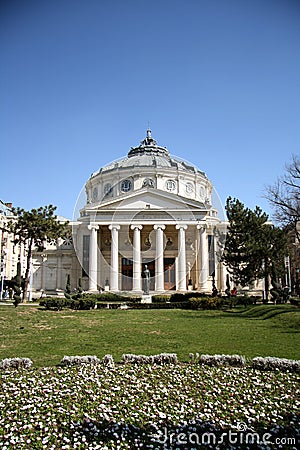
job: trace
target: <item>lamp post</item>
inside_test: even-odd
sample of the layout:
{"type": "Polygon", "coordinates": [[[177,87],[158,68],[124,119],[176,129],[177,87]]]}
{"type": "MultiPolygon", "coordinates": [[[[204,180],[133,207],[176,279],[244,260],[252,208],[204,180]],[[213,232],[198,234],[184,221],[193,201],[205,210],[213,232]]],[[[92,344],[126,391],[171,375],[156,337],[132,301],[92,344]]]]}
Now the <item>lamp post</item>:
{"type": "Polygon", "coordinates": [[[284,262],[286,274],[286,285],[289,291],[290,294],[291,290],[291,279],[290,264],[290,260],[289,256],[285,256],[287,257],[284,257],[284,262]]]}
{"type": "Polygon", "coordinates": [[[7,250],[6,248],[2,248],[1,261],[1,285],[0,298],[2,301],[3,297],[6,273],[6,264],[7,254],[7,250]]]}
{"type": "Polygon", "coordinates": [[[299,275],[300,269],[298,268],[296,268],[295,271],[295,287],[296,295],[299,296],[299,275]]]}

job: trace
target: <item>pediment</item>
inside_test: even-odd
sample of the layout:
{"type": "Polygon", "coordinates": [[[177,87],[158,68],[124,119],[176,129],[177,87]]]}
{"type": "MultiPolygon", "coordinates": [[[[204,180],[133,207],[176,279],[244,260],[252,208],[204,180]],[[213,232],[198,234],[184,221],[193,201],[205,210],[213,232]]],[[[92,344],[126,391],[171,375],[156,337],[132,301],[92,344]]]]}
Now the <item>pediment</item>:
{"type": "Polygon", "coordinates": [[[155,211],[178,210],[185,210],[196,209],[207,210],[207,207],[202,203],[189,199],[185,198],[159,190],[155,190],[151,188],[146,188],[136,192],[124,196],[110,199],[108,201],[86,207],[86,210],[101,213],[101,211],[114,210],[132,210],[139,211],[150,210],[155,211]]]}

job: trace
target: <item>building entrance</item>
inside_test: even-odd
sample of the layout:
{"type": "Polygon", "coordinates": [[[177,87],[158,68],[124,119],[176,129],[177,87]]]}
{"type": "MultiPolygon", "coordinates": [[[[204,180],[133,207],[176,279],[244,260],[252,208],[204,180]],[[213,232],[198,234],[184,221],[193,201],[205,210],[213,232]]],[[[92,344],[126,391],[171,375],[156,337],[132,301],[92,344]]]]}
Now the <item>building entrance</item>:
{"type": "Polygon", "coordinates": [[[122,290],[124,291],[128,291],[132,290],[133,286],[133,261],[129,259],[125,258],[122,258],[122,290]]]}
{"type": "Polygon", "coordinates": [[[167,290],[175,290],[176,286],[175,273],[175,258],[164,258],[164,289],[167,290]]]}
{"type": "MultiPolygon", "coordinates": [[[[175,258],[164,258],[164,290],[175,290],[176,286],[175,267],[175,258]]],[[[122,258],[122,291],[131,291],[133,287],[133,261],[130,259],[122,258]]],[[[142,268],[142,288],[144,291],[143,280],[143,272],[145,268],[145,265],[147,265],[150,272],[150,290],[153,291],[155,290],[155,261],[143,259],[142,268]]]]}

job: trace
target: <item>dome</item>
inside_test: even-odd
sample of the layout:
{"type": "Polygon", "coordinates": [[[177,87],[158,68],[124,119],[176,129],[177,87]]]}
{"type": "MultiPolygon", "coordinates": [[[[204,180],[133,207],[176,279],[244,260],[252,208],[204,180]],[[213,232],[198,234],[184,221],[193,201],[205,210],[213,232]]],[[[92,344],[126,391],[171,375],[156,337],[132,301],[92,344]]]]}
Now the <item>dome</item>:
{"type": "Polygon", "coordinates": [[[144,167],[151,168],[171,168],[191,173],[199,173],[205,176],[204,172],[201,172],[198,168],[183,160],[171,156],[166,147],[162,147],[157,144],[156,140],[152,138],[151,131],[152,130],[148,129],[146,138],[142,140],[139,146],[131,148],[127,156],[109,164],[103,167],[100,171],[93,174],[92,177],[100,173],[104,173],[115,169],[144,167]]]}
{"type": "Polygon", "coordinates": [[[131,193],[137,193],[149,189],[153,189],[162,194],[176,195],[186,199],[193,200],[206,205],[211,203],[211,198],[212,186],[205,173],[201,171],[195,166],[179,158],[171,156],[170,153],[166,147],[159,146],[151,134],[151,130],[148,128],[146,138],[140,142],[140,145],[131,148],[126,156],[105,166],[96,172],[92,174],[86,185],[87,204],[98,204],[108,202],[113,198],[122,198],[127,196],[131,193]]]}

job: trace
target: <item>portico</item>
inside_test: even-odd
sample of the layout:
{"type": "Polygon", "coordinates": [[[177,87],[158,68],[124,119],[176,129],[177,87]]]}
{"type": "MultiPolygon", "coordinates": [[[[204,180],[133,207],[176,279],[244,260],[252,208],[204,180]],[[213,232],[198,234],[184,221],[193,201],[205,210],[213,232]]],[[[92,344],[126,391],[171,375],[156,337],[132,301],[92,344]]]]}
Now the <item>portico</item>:
{"type": "Polygon", "coordinates": [[[131,291],[135,293],[141,293],[143,288],[142,283],[142,271],[145,264],[149,265],[151,276],[151,290],[159,293],[169,290],[186,291],[188,282],[188,272],[190,272],[193,288],[206,293],[209,289],[208,284],[210,276],[209,271],[209,255],[207,233],[207,228],[205,224],[170,223],[166,224],[160,223],[138,223],[106,224],[93,222],[86,227],[89,234],[89,279],[88,290],[92,292],[104,288],[105,282],[109,281],[109,288],[111,292],[122,291],[131,291]]]}

